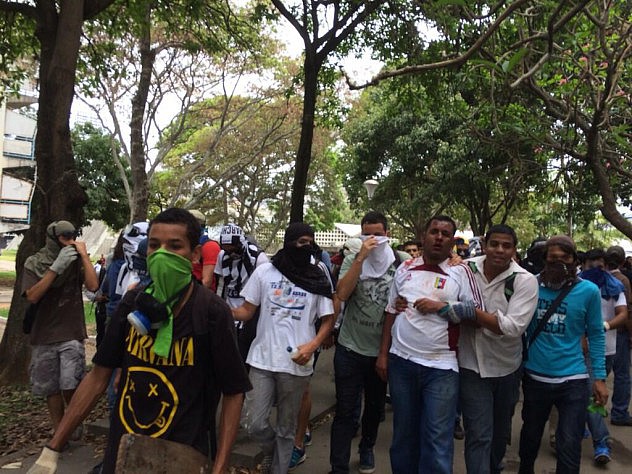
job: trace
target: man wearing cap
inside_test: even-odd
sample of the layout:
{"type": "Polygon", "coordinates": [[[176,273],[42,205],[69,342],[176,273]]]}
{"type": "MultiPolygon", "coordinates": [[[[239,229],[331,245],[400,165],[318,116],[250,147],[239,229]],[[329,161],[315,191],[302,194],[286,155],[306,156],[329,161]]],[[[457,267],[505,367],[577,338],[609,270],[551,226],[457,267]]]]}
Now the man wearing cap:
{"type": "Polygon", "coordinates": [[[64,415],[65,408],[85,373],[85,352],[84,341],[87,337],[82,296],[82,284],[90,291],[98,290],[98,278],[88,255],[85,243],[76,240],[77,233],[73,224],[64,220],[51,223],[46,229],[46,245],[26,260],[22,277],[22,293],[31,305],[36,305],[35,316],[30,332],[30,342],[32,349],[30,372],[33,395],[46,397],[47,405],[54,431],[64,415]]]}
{"type": "Polygon", "coordinates": [[[559,418],[556,440],[557,472],[578,473],[580,469],[581,447],[586,418],[586,408],[590,403],[591,391],[595,407],[604,407],[609,396],[605,383],[605,339],[599,288],[590,281],[578,279],[576,274],[577,254],[575,243],[570,237],[561,235],[552,237],[545,244],[544,267],[539,276],[538,306],[527,331],[527,341],[531,339],[547,311],[562,291],[569,291],[550,314],[550,317],[529,345],[523,380],[524,403],[522,413],[523,424],[521,432],[519,449],[521,474],[533,473],[544,427],[553,406],[557,407],[559,418]],[[581,343],[583,335],[587,335],[589,356],[594,381],[591,388],[581,343]]]}
{"type": "Polygon", "coordinates": [[[632,426],[632,417],[629,412],[629,406],[631,398],[630,355],[630,336],[632,328],[632,292],[630,280],[620,271],[626,260],[624,248],[618,246],[610,246],[606,252],[606,265],[611,274],[623,284],[627,302],[628,318],[625,326],[618,329],[616,337],[616,354],[606,363],[611,363],[614,376],[611,417],[611,424],[621,426],[632,426]]]}
{"type": "Polygon", "coordinates": [[[200,246],[201,244],[201,257],[199,262],[194,262],[193,267],[193,275],[208,288],[215,290],[214,271],[218,260],[218,256],[220,252],[220,247],[217,242],[209,238],[205,231],[206,217],[201,211],[193,209],[189,211],[198,221],[201,227],[200,246]]]}
{"type": "Polygon", "coordinates": [[[291,223],[286,230],[283,248],[273,256],[270,263],[264,263],[255,269],[241,293],[245,300],[242,306],[233,309],[233,316],[238,320],[250,320],[258,308],[261,308],[256,337],[253,342],[247,358],[253,390],[247,394],[245,406],[245,425],[251,437],[261,445],[264,456],[261,472],[286,473],[292,453],[301,399],[313,371],[313,355],[331,331],[333,324],[333,283],[322,262],[315,263],[314,231],[309,225],[302,223],[291,223]],[[276,428],[272,427],[269,420],[270,411],[275,400],[277,412],[276,428]],[[319,318],[322,323],[317,333],[314,325],[319,318]]]}

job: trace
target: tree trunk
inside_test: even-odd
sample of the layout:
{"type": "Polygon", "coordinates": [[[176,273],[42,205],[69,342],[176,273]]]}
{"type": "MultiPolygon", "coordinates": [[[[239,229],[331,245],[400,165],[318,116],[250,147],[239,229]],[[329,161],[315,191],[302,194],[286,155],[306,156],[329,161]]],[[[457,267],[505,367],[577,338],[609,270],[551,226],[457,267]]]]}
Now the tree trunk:
{"type": "Polygon", "coordinates": [[[37,181],[32,203],[31,224],[18,251],[16,259],[16,281],[7,324],[0,348],[0,385],[26,383],[30,356],[30,347],[21,327],[26,304],[21,295],[21,280],[25,259],[43,246],[45,239],[45,229],[50,222],[62,219],[69,220],[78,226],[83,220],[83,207],[87,201],[87,196],[79,184],[76,173],[70,139],[69,116],[74,95],[75,73],[82,29],[84,0],[67,0],[61,3],[59,12],[55,12],[55,4],[40,7],[36,33],[41,46],[39,77],[40,83],[39,108],[37,118],[37,134],[35,142],[35,153],[37,168],[37,181]]]}
{"type": "Polygon", "coordinates": [[[303,221],[304,205],[308,174],[312,156],[312,146],[315,118],[316,102],[318,87],[317,81],[319,68],[315,61],[314,54],[307,49],[305,57],[304,66],[305,81],[304,86],[304,98],[300,140],[296,158],[294,179],[291,198],[290,222],[299,222],[303,221]]]}
{"type": "Polygon", "coordinates": [[[606,168],[603,164],[599,143],[600,138],[597,130],[597,126],[593,125],[586,138],[587,144],[586,158],[596,180],[598,191],[602,199],[602,205],[600,210],[605,219],[608,221],[628,238],[632,240],[632,224],[617,210],[617,199],[611,185],[606,168]]]}
{"type": "Polygon", "coordinates": [[[132,107],[130,125],[130,163],[132,183],[132,223],[147,220],[149,190],[147,173],[145,167],[145,144],[143,136],[143,127],[145,110],[151,81],[151,77],[155,59],[155,53],[151,48],[151,34],[150,30],[151,18],[151,6],[148,2],[142,36],[139,40],[141,69],[137,90],[132,102],[132,107]]]}

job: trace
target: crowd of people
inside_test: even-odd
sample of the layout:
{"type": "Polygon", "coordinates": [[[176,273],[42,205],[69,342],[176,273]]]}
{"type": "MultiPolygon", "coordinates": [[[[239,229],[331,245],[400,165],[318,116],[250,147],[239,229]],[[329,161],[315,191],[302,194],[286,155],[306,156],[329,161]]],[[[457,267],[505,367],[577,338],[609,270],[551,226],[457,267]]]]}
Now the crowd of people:
{"type": "Polygon", "coordinates": [[[82,422],[105,391],[110,404],[110,430],[105,457],[93,472],[115,473],[121,438],[127,434],[144,435],[186,445],[209,457],[214,473],[227,472],[230,453],[240,425],[263,449],[260,472],[287,473],[304,461],[310,440],[311,379],[321,349],[333,347],[336,405],[330,436],[330,473],[350,473],[352,446],[357,435],[359,473],[375,472],[374,448],[388,398],[394,411],[390,459],[392,473],[451,473],[453,468],[454,442],[462,417],[465,440],[465,462],[468,473],[501,473],[515,408],[521,388],[524,399],[519,443],[520,473],[533,473],[547,420],[550,444],[557,452],[557,472],[579,473],[584,432],[592,436],[595,463],[605,465],[612,457],[606,420],[607,374],[615,372],[610,424],[630,426],[630,281],[625,253],[620,246],[579,252],[572,238],[562,235],[535,241],[520,262],[516,232],[507,225],[492,225],[482,240],[482,255],[470,257],[467,243],[456,236],[457,224],[448,216],[436,215],[427,222],[422,236],[393,250],[386,216],[371,210],[361,219],[361,234],[332,256],[318,247],[312,226],[292,222],[285,230],[283,247],[269,258],[237,224],[224,225],[216,242],[204,231],[205,217],[201,212],[172,208],[158,214],[150,223],[138,222],[122,231],[112,254],[96,270],[72,223],[58,220],[47,227],[46,246],[26,261],[21,286],[34,322],[28,330],[32,349],[31,377],[33,394],[46,397],[53,435],[29,473],[54,473],[67,441],[81,437],[82,422]],[[96,353],[86,374],[84,343],[86,333],[81,288],[89,290],[100,311],[96,353]]]}

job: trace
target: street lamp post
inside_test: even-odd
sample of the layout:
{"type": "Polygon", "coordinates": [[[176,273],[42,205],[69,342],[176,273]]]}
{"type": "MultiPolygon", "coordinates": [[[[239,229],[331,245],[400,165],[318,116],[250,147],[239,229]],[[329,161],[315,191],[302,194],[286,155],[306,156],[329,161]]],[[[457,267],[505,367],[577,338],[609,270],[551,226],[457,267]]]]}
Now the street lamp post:
{"type": "Polygon", "coordinates": [[[371,179],[367,179],[363,184],[367,192],[367,193],[369,200],[372,200],[374,194],[376,189],[379,184],[377,180],[371,179]]]}

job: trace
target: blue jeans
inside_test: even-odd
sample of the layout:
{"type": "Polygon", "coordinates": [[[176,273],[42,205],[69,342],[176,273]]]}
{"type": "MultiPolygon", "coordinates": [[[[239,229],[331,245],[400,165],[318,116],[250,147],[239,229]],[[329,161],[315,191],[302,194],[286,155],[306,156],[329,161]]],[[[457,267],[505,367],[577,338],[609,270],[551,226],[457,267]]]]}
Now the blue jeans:
{"type": "Polygon", "coordinates": [[[556,444],[557,460],[556,473],[561,474],[579,473],[581,456],[581,446],[586,418],[585,414],[589,401],[589,379],[570,380],[562,383],[546,383],[537,381],[525,374],[522,382],[524,398],[522,413],[523,426],[521,431],[519,451],[520,459],[519,474],[533,474],[536,460],[544,428],[549,416],[552,406],[556,406],[559,414],[559,419],[556,435],[556,444]]]}
{"type": "Polygon", "coordinates": [[[511,437],[511,423],[515,405],[518,401],[521,373],[520,369],[513,373],[500,377],[483,378],[477,373],[471,370],[460,368],[460,400],[466,436],[465,441],[465,460],[468,474],[480,474],[499,473],[507,444],[511,437]]]}
{"type": "Polygon", "coordinates": [[[630,351],[629,335],[628,331],[617,331],[617,338],[616,353],[613,357],[612,364],[612,369],[614,373],[614,380],[612,398],[611,420],[616,421],[623,422],[629,419],[631,415],[628,410],[631,398],[630,351]]]}
{"type": "Polygon", "coordinates": [[[376,357],[363,356],[341,345],[336,345],[334,360],[336,395],[336,410],[331,430],[330,461],[333,473],[348,473],[351,447],[352,440],[357,430],[358,415],[364,391],[364,410],[362,416],[362,437],[360,443],[360,449],[373,448],[376,442],[380,418],[384,408],[386,393],[386,383],[379,378],[375,369],[376,357]]]}
{"type": "Polygon", "coordinates": [[[392,472],[396,474],[417,474],[426,473],[439,474],[452,472],[454,443],[453,435],[459,385],[459,374],[454,371],[427,367],[389,353],[388,370],[389,383],[393,413],[393,437],[390,452],[392,472]]]}
{"type": "MultiPolygon", "coordinates": [[[[587,419],[586,419],[593,443],[593,447],[596,448],[602,445],[608,441],[610,434],[604,418],[600,414],[587,411],[587,419]]],[[[589,371],[591,384],[594,382],[590,358],[591,357],[585,356],[586,364],[589,371]]],[[[606,375],[609,375],[612,365],[613,356],[606,356],[606,375]]]]}

